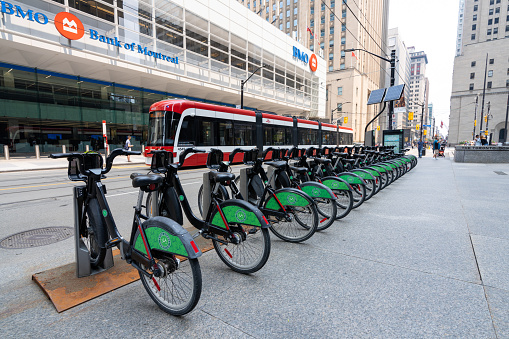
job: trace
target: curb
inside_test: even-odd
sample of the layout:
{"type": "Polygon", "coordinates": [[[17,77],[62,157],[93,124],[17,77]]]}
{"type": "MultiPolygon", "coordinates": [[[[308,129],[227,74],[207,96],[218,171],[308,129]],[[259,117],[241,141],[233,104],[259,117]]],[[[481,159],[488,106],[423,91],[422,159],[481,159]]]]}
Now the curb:
{"type": "MultiPolygon", "coordinates": [[[[10,173],[15,172],[34,171],[49,170],[62,169],[66,169],[69,167],[67,166],[62,166],[60,167],[52,167],[36,168],[32,168],[30,169],[26,168],[14,169],[10,169],[4,170],[0,169],[0,173],[10,173]]],[[[137,164],[146,164],[143,162],[133,162],[129,163],[115,164],[115,166],[129,166],[137,164]]]]}

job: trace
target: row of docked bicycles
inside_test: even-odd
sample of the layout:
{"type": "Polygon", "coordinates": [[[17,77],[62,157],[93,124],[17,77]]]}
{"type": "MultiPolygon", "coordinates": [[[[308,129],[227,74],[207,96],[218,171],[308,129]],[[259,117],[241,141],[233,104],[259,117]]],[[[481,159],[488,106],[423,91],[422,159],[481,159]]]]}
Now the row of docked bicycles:
{"type": "Polygon", "coordinates": [[[245,274],[254,273],[263,267],[269,258],[271,245],[269,231],[284,241],[298,243],[308,240],[317,231],[325,230],[412,169],[417,163],[416,157],[395,152],[391,147],[348,147],[344,148],[275,149],[269,148],[260,153],[258,149],[235,149],[226,161],[221,149],[213,149],[208,153],[207,167],[211,170],[203,174],[203,185],[199,188],[198,205],[201,216],[194,213],[179,179],[178,173],[188,155],[206,151],[190,147],[181,153],[177,163],[173,159],[173,153],[163,150],[153,151],[150,174],[131,173],[132,186],[140,189],[134,212],[131,234],[127,240],[119,233],[106,198],[106,188],[101,181],[110,170],[115,156],[141,154],[116,148],[107,158],[104,166],[102,156],[96,152],[51,154],[50,158],[67,158],[69,162],[68,173],[72,181],[84,181],[83,194],[76,209],[80,238],[89,250],[91,267],[101,266],[108,249],[116,247],[120,250],[121,258],[138,270],[143,285],[154,302],[163,310],[173,315],[184,315],[195,307],[201,295],[202,279],[198,258],[203,253],[193,240],[199,236],[210,239],[219,258],[234,271],[245,274]],[[233,173],[231,165],[241,156],[244,166],[238,176],[233,173]],[[198,231],[192,236],[183,227],[184,215],[198,231]]]}

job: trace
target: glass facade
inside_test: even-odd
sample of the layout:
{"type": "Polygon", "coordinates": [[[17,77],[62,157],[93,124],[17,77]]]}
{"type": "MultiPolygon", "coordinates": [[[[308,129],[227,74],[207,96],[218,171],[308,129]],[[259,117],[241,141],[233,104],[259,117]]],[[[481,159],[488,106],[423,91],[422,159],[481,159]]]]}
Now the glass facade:
{"type": "MultiPolygon", "coordinates": [[[[172,1],[166,0],[33,0],[28,2],[13,0],[9,3],[47,15],[51,22],[56,13],[69,12],[77,16],[85,26],[85,38],[71,42],[65,38],[49,34],[44,26],[4,26],[39,39],[56,40],[64,47],[70,47],[127,62],[198,80],[240,91],[241,80],[246,79],[251,73],[255,73],[244,87],[245,92],[297,106],[313,115],[318,112],[319,78],[313,74],[245,39],[221,27],[172,1]],[[91,36],[91,28],[99,36],[114,37],[178,59],[178,63],[161,61],[153,57],[93,40],[91,36]]],[[[127,135],[133,135],[132,142],[136,146],[147,141],[148,110],[151,104],[162,99],[182,97],[176,94],[131,86],[127,83],[113,83],[96,80],[77,74],[65,74],[0,62],[0,152],[4,152],[2,145],[9,145],[11,152],[22,153],[33,152],[34,144],[39,144],[42,152],[62,151],[61,145],[66,145],[68,151],[84,151],[87,145],[92,149],[103,149],[101,121],[106,120],[110,147],[122,146],[127,135]]],[[[193,100],[204,101],[198,97],[188,98],[193,100]]]]}

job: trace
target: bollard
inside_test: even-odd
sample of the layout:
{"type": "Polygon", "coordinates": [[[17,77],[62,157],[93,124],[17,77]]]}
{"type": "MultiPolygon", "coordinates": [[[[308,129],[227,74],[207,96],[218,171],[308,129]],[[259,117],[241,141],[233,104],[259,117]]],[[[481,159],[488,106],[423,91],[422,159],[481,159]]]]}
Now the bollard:
{"type": "Polygon", "coordinates": [[[9,149],[8,145],[4,145],[4,150],[5,160],[10,160],[9,149]]]}
{"type": "Polygon", "coordinates": [[[62,153],[66,153],[66,146],[64,145],[62,145],[62,153]]]}
{"type": "Polygon", "coordinates": [[[85,148],[86,152],[89,152],[89,145],[85,145],[85,148]]]}
{"type": "Polygon", "coordinates": [[[35,149],[36,159],[40,159],[40,150],[39,145],[35,145],[35,149]]]}

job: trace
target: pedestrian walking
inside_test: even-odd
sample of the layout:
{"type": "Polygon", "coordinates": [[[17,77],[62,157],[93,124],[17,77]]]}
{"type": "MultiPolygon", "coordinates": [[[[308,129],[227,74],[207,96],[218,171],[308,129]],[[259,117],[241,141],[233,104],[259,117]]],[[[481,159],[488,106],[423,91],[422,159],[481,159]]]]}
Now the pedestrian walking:
{"type": "Polygon", "coordinates": [[[473,145],[477,146],[481,146],[482,145],[481,143],[481,139],[479,135],[476,135],[475,140],[475,144],[473,145]]]}
{"type": "Polygon", "coordinates": [[[422,158],[422,152],[424,144],[422,140],[419,140],[417,144],[418,144],[418,150],[419,158],[422,158]]]}
{"type": "MultiPolygon", "coordinates": [[[[127,138],[124,146],[124,150],[126,150],[130,151],[132,147],[131,141],[129,140],[131,140],[131,136],[127,136],[127,138]]],[[[127,158],[128,162],[131,162],[130,157],[130,155],[128,155],[127,158]]]]}
{"type": "Polygon", "coordinates": [[[438,156],[440,148],[440,144],[437,138],[435,138],[433,142],[433,158],[437,160],[438,160],[438,156]]]}
{"type": "Polygon", "coordinates": [[[486,140],[485,136],[481,136],[481,145],[484,146],[488,145],[487,138],[486,140]]]}

